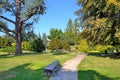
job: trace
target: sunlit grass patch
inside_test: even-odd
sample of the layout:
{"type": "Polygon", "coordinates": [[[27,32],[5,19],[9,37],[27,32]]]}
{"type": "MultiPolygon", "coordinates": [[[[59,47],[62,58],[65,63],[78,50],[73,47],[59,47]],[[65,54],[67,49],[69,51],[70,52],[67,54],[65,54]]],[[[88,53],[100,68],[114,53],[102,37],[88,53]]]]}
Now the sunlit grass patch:
{"type": "Polygon", "coordinates": [[[79,80],[120,80],[120,71],[119,67],[120,69],[120,65],[119,62],[120,64],[120,59],[112,59],[108,57],[104,57],[92,56],[87,56],[81,63],[79,66],[78,70],[78,74],[79,80]]]}

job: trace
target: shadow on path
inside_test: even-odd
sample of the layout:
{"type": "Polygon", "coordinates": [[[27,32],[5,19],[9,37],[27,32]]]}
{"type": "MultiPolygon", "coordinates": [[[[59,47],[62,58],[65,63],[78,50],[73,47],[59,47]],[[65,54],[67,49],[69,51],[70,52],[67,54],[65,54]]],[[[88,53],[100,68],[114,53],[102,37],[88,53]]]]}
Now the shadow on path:
{"type": "Polygon", "coordinates": [[[58,73],[50,78],[50,80],[77,80],[77,75],[76,71],[67,70],[65,69],[66,70],[61,69],[58,73]]]}

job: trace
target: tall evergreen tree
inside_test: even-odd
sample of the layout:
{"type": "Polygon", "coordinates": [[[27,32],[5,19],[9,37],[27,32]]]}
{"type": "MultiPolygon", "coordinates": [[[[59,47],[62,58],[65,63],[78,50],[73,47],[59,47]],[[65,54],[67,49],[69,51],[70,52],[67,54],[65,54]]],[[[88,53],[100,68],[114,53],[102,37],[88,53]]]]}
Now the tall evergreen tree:
{"type": "Polygon", "coordinates": [[[80,29],[79,31],[80,26],[77,20],[78,19],[74,20],[73,27],[74,25],[73,30],[74,36],[74,40],[75,44],[78,44],[81,38],[80,34],[81,36],[80,31],[80,29]]]}
{"type": "Polygon", "coordinates": [[[77,44],[80,37],[79,24],[76,19],[75,21],[74,19],[74,21],[73,23],[71,19],[69,19],[67,24],[67,28],[66,28],[64,33],[67,41],[71,44],[77,44]]]}
{"type": "Polygon", "coordinates": [[[73,30],[73,24],[71,19],[69,19],[67,24],[67,28],[65,29],[65,33],[67,37],[73,37],[73,33],[74,35],[73,30]]]}
{"type": "Polygon", "coordinates": [[[73,23],[71,19],[69,19],[67,24],[67,28],[66,28],[64,33],[65,35],[64,39],[71,45],[74,45],[74,40],[73,37],[74,39],[74,34],[73,29],[74,31],[73,24],[73,23]]]}

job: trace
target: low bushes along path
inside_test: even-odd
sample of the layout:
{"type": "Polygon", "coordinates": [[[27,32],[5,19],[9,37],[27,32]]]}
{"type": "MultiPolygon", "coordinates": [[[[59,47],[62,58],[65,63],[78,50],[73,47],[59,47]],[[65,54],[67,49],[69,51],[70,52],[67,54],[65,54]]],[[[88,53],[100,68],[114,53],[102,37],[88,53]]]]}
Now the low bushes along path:
{"type": "Polygon", "coordinates": [[[51,77],[50,80],[78,80],[77,77],[78,73],[77,75],[77,68],[80,63],[82,60],[83,58],[84,60],[85,55],[76,55],[78,56],[74,58],[70,60],[69,60],[63,64],[61,69],[58,73],[57,75],[51,77]]]}

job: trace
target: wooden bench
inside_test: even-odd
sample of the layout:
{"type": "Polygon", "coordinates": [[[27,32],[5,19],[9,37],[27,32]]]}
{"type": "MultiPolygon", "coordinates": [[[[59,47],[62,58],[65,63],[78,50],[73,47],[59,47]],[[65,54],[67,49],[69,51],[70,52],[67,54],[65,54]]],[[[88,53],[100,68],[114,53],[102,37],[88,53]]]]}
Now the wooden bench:
{"type": "Polygon", "coordinates": [[[59,65],[59,61],[57,60],[53,62],[52,63],[45,67],[44,68],[44,74],[47,76],[51,76],[57,74],[57,72],[58,72],[60,68],[59,65]]]}

